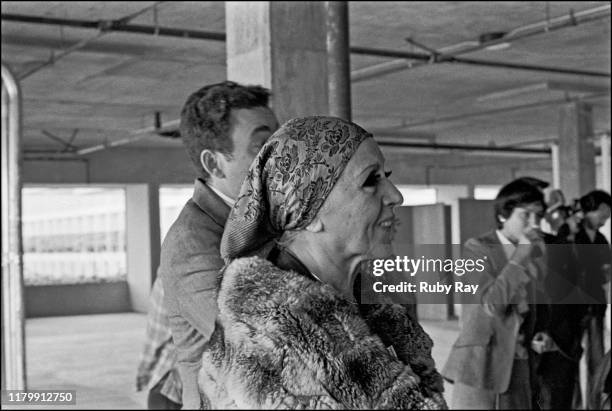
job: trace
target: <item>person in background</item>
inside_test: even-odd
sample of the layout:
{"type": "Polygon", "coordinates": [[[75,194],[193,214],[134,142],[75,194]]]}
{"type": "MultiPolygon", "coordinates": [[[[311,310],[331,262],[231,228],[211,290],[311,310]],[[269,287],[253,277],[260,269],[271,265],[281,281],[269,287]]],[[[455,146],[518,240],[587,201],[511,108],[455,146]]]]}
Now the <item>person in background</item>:
{"type": "MultiPolygon", "coordinates": [[[[532,356],[532,387],[535,403],[542,409],[571,409],[577,400],[579,371],[578,366],[582,354],[581,341],[588,305],[578,303],[581,297],[577,293],[579,289],[579,273],[576,253],[574,247],[574,236],[577,231],[578,214],[565,205],[565,198],[562,192],[557,189],[551,192],[544,217],[549,224],[551,232],[541,232],[540,234],[546,245],[546,274],[543,284],[543,292],[546,298],[540,298],[536,307],[537,313],[536,330],[541,331],[545,330],[550,336],[553,342],[547,351],[540,350],[537,341],[532,348],[540,355],[532,356]],[[547,299],[550,303],[544,304],[547,299]]],[[[532,183],[542,191],[548,187],[549,183],[532,177],[524,177],[520,180],[532,183]]]]}
{"type": "Polygon", "coordinates": [[[146,388],[148,389],[147,408],[153,410],[181,410],[182,384],[176,366],[176,349],[173,343],[168,316],[163,305],[163,288],[161,280],[158,276],[153,285],[150,297],[150,306],[147,318],[146,340],[138,368],[136,386],[138,392],[146,388]]]}
{"type": "Polygon", "coordinates": [[[442,374],[455,385],[450,408],[469,409],[529,409],[534,407],[532,389],[532,341],[537,334],[538,346],[545,350],[549,349],[553,342],[549,335],[543,331],[536,334],[536,308],[534,304],[539,283],[545,276],[546,266],[544,244],[539,232],[539,223],[545,209],[544,197],[540,188],[530,182],[518,179],[503,186],[494,201],[494,212],[497,229],[467,241],[464,247],[464,258],[475,260],[483,258],[485,269],[479,274],[475,271],[472,281],[479,286],[479,300],[463,304],[463,326],[452,348],[442,374]]]}
{"type": "Polygon", "coordinates": [[[228,81],[208,85],[194,92],[187,100],[182,110],[180,128],[181,137],[197,173],[193,197],[186,204],[165,237],[161,250],[159,274],[162,279],[165,293],[164,304],[168,313],[174,343],[177,350],[177,365],[183,386],[182,401],[184,409],[198,409],[206,405],[197,385],[197,374],[200,367],[202,355],[214,330],[217,316],[217,279],[219,270],[223,265],[219,250],[222,233],[228,215],[252,160],[269,137],[278,128],[278,121],[268,105],[270,91],[260,86],[247,86],[228,81]]]}
{"type": "Polygon", "coordinates": [[[578,232],[575,236],[576,249],[581,278],[582,288],[592,302],[588,307],[589,313],[587,335],[587,389],[591,391],[593,377],[596,369],[602,361],[604,354],[604,331],[603,323],[606,310],[607,298],[605,288],[610,282],[610,274],[611,260],[610,245],[605,237],[599,230],[611,216],[612,198],[607,192],[600,190],[594,190],[581,197],[579,201],[584,216],[578,232]]]}

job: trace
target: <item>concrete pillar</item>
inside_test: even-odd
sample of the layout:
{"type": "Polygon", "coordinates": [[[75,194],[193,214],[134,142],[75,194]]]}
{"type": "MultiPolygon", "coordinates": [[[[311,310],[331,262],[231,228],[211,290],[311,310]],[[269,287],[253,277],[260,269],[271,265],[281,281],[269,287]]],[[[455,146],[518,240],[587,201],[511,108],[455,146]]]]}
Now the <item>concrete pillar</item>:
{"type": "Polygon", "coordinates": [[[270,88],[273,94],[271,105],[281,123],[293,117],[318,114],[324,115],[329,113],[328,99],[326,25],[326,11],[324,2],[288,2],[226,2],[227,64],[227,79],[245,84],[258,84],[270,88]]]}
{"type": "Polygon", "coordinates": [[[559,151],[559,143],[555,143],[550,146],[551,150],[552,172],[553,177],[552,182],[552,187],[555,189],[560,189],[561,185],[561,167],[559,151]]]}
{"type": "Polygon", "coordinates": [[[151,183],[147,184],[136,184],[126,185],[126,238],[127,260],[127,272],[132,308],[135,312],[147,312],[150,292],[159,263],[160,247],[159,188],[157,184],[151,183]]]}
{"type": "MultiPolygon", "coordinates": [[[[427,255],[427,258],[441,258],[443,259],[451,257],[451,236],[450,207],[440,203],[430,205],[416,206],[412,207],[413,226],[413,238],[414,244],[430,252],[436,251],[440,253],[439,255],[427,255]]],[[[419,319],[434,320],[448,320],[452,317],[453,296],[449,295],[446,304],[438,303],[423,303],[419,301],[427,301],[427,296],[417,292],[417,311],[419,319]]],[[[448,281],[453,282],[452,274],[445,277],[448,281]]]]}
{"type": "Polygon", "coordinates": [[[561,166],[560,174],[560,187],[569,201],[595,189],[595,150],[593,142],[593,125],[592,106],[583,102],[576,102],[565,105],[560,109],[559,126],[559,162],[561,166]]]}

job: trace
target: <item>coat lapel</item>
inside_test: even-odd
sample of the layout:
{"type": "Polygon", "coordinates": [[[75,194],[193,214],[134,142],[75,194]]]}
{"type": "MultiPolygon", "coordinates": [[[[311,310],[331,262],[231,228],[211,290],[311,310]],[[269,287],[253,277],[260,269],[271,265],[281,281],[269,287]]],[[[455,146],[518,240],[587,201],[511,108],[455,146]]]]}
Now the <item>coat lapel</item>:
{"type": "Polygon", "coordinates": [[[495,230],[494,230],[487,233],[480,237],[480,241],[489,248],[490,252],[490,262],[492,266],[493,272],[497,273],[501,272],[502,268],[507,264],[508,260],[506,256],[504,251],[503,246],[499,240],[495,230]]]}

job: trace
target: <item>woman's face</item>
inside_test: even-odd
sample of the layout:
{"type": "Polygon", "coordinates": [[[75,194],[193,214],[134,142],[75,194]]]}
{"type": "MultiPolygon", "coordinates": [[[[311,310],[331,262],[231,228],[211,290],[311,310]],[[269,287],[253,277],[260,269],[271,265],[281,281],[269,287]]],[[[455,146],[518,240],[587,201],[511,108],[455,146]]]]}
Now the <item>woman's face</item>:
{"type": "Polygon", "coordinates": [[[534,236],[539,227],[543,212],[543,208],[541,204],[537,202],[521,205],[514,208],[511,214],[503,223],[502,234],[512,242],[517,243],[524,234],[526,237],[534,236]]]}
{"type": "Polygon", "coordinates": [[[344,259],[359,256],[366,258],[384,258],[392,255],[391,243],[394,237],[396,221],[393,208],[403,202],[403,197],[392,182],[387,178],[390,173],[384,166],[384,158],[376,142],[372,138],[368,138],[360,144],[317,215],[323,224],[325,234],[330,241],[331,252],[338,253],[338,257],[344,259]]]}

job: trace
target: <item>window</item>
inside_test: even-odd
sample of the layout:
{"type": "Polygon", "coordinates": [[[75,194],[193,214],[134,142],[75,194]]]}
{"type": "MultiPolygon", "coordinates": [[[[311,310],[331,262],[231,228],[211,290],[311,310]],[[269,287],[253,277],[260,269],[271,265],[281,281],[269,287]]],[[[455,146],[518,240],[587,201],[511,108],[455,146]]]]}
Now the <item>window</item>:
{"type": "Polygon", "coordinates": [[[435,204],[437,201],[437,190],[434,188],[422,185],[423,186],[415,185],[398,185],[397,188],[401,193],[404,199],[403,206],[425,205],[430,204],[435,204]]]}
{"type": "Polygon", "coordinates": [[[160,230],[161,242],[164,239],[168,231],[180,213],[185,204],[193,195],[193,186],[160,186],[159,191],[160,219],[160,230]]]}
{"type": "Polygon", "coordinates": [[[478,185],[474,187],[474,199],[481,200],[494,200],[502,186],[496,185],[478,185]]]}
{"type": "Polygon", "coordinates": [[[24,280],[27,285],[68,284],[82,282],[111,281],[125,280],[127,276],[125,244],[125,189],[89,186],[83,187],[57,187],[39,186],[37,187],[25,187],[22,192],[22,208],[23,232],[28,234],[24,239],[24,280]],[[117,221],[112,224],[107,223],[109,214],[117,215],[117,221]]]}

